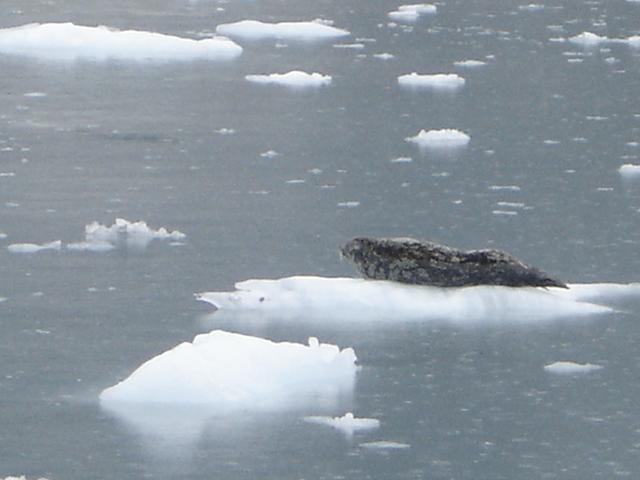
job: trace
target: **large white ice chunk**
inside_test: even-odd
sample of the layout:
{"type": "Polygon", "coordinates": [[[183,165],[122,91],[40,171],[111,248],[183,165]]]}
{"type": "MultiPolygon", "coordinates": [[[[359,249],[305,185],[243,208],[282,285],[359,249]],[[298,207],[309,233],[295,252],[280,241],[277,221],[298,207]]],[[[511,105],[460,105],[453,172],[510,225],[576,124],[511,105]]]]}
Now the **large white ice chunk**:
{"type": "Polygon", "coordinates": [[[350,35],[349,31],[337,28],[330,25],[325,21],[320,20],[292,22],[269,23],[252,20],[244,20],[238,22],[219,25],[216,29],[216,33],[234,38],[239,38],[249,40],[274,39],[281,40],[295,40],[310,41],[328,39],[333,39],[345,36],[350,35]]]}
{"type": "Polygon", "coordinates": [[[423,75],[412,72],[414,73],[402,75],[398,77],[399,86],[417,89],[420,88],[425,88],[437,90],[455,90],[464,86],[465,82],[464,78],[456,74],[427,74],[423,75]]]}
{"type": "Polygon", "coordinates": [[[330,84],[332,80],[331,76],[318,73],[308,73],[301,71],[291,71],[284,74],[256,75],[249,75],[245,76],[245,79],[251,82],[263,84],[272,84],[281,85],[293,88],[304,88],[325,86],[330,84]]]}
{"type": "Polygon", "coordinates": [[[305,422],[330,426],[343,432],[346,436],[351,437],[356,432],[374,430],[380,427],[380,421],[372,418],[358,418],[354,417],[353,413],[350,412],[341,417],[313,416],[304,417],[305,422]]]}
{"type": "Polygon", "coordinates": [[[590,32],[584,32],[569,38],[568,40],[573,43],[583,46],[591,47],[596,46],[609,41],[607,37],[600,36],[594,33],[590,32]]]}
{"type": "Polygon", "coordinates": [[[588,373],[593,371],[602,369],[602,366],[590,363],[582,364],[570,361],[560,361],[550,364],[546,365],[544,368],[545,371],[552,373],[561,374],[565,374],[588,373]]]}
{"type": "MultiPolygon", "coordinates": [[[[237,283],[233,292],[208,292],[197,294],[197,299],[214,305],[219,311],[215,315],[248,315],[279,319],[288,319],[345,323],[369,322],[430,321],[460,324],[515,323],[539,322],[565,318],[571,319],[614,311],[610,306],[589,302],[593,298],[607,302],[611,285],[573,286],[569,289],[545,289],[530,287],[479,286],[450,288],[411,285],[388,281],[306,276],[295,276],[273,280],[249,280],[237,283]]],[[[640,298],[640,284],[620,286],[611,295],[615,297],[623,293],[640,298]]]]}
{"type": "Polygon", "coordinates": [[[412,4],[410,5],[405,5],[399,6],[397,10],[389,12],[388,15],[392,20],[396,21],[409,23],[417,21],[422,15],[433,14],[437,13],[437,6],[430,4],[412,4]]]}
{"type": "Polygon", "coordinates": [[[66,249],[73,250],[80,250],[96,252],[102,252],[111,250],[117,248],[126,248],[142,250],[146,248],[152,240],[160,240],[179,241],[185,239],[186,235],[179,231],[169,231],[163,227],[156,229],[151,228],[143,221],[131,222],[125,219],[117,218],[114,224],[110,226],[103,225],[97,222],[93,222],[85,226],[85,242],[69,243],[66,249]]]}
{"type": "Polygon", "coordinates": [[[51,250],[57,251],[61,250],[62,242],[59,240],[41,244],[27,243],[21,243],[11,244],[6,248],[12,253],[35,253],[40,251],[51,250]]]}
{"type": "Polygon", "coordinates": [[[640,165],[628,164],[624,164],[617,169],[621,175],[626,178],[632,179],[640,179],[640,165]]]}
{"type": "Polygon", "coordinates": [[[333,345],[319,343],[315,338],[309,338],[309,345],[283,342],[277,343],[264,339],[217,330],[209,333],[196,336],[193,343],[186,342],[144,363],[125,380],[101,392],[100,399],[103,404],[181,404],[204,405],[217,409],[234,409],[267,410],[290,406],[304,398],[330,398],[352,390],[356,371],[356,356],[352,348],[340,349],[333,345]]]}
{"type": "Polygon", "coordinates": [[[66,60],[82,59],[103,60],[110,59],[144,61],[181,61],[198,59],[211,60],[224,60],[238,57],[242,52],[242,48],[228,39],[219,37],[196,40],[151,32],[131,30],[121,31],[103,26],[93,27],[76,25],[72,23],[51,23],[41,24],[35,23],[13,28],[0,29],[0,53],[22,55],[47,59],[66,60]]]}
{"type": "Polygon", "coordinates": [[[470,140],[470,136],[464,132],[454,129],[449,129],[431,130],[427,131],[423,129],[415,136],[405,138],[405,141],[417,144],[421,148],[430,148],[441,149],[461,147],[466,146],[470,140]]]}

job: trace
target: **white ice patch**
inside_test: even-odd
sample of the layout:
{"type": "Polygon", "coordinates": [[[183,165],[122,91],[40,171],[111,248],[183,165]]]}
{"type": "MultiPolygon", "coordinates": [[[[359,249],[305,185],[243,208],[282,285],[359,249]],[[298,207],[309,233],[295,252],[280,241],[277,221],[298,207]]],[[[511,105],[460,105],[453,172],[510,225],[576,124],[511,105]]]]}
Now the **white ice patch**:
{"type": "Polygon", "coordinates": [[[12,253],[22,253],[26,254],[49,250],[57,251],[61,250],[62,244],[60,240],[50,242],[41,244],[27,243],[21,243],[11,244],[6,248],[12,253]]]}
{"type": "Polygon", "coordinates": [[[411,448],[409,444],[399,442],[391,441],[384,441],[367,442],[359,444],[359,446],[365,448],[373,450],[399,450],[411,448]]]}
{"type": "Polygon", "coordinates": [[[634,47],[640,47],[640,35],[637,35],[624,38],[611,38],[595,34],[591,32],[584,32],[575,36],[568,38],[568,41],[583,47],[592,48],[604,44],[612,43],[625,44],[634,47]]]}
{"type": "Polygon", "coordinates": [[[393,54],[384,52],[382,53],[374,54],[373,57],[378,59],[385,60],[389,60],[395,58],[395,57],[393,54]]]}
{"type": "Polygon", "coordinates": [[[486,65],[486,62],[478,60],[468,59],[466,60],[458,61],[454,62],[454,66],[458,67],[467,68],[475,68],[480,67],[486,65]]]}
{"type": "Polygon", "coordinates": [[[422,75],[414,72],[412,73],[399,76],[398,81],[399,85],[406,88],[417,89],[423,88],[437,90],[445,90],[449,91],[456,90],[464,86],[466,80],[456,74],[428,74],[422,75]]]}
{"type": "Polygon", "coordinates": [[[103,225],[97,222],[93,222],[85,226],[85,242],[69,243],[66,249],[78,251],[103,252],[119,248],[127,248],[135,250],[143,250],[154,240],[180,241],[186,238],[185,234],[179,231],[169,231],[163,227],[156,230],[151,228],[143,221],[131,222],[125,219],[117,218],[114,224],[110,226],[103,225]]]}
{"type": "Polygon", "coordinates": [[[470,140],[470,136],[463,132],[455,129],[442,129],[440,130],[422,130],[415,136],[405,138],[405,141],[417,144],[421,148],[427,148],[443,149],[461,147],[466,146],[470,140]]]}
{"type": "Polygon", "coordinates": [[[291,71],[284,74],[256,75],[249,75],[245,76],[245,79],[251,82],[262,84],[274,84],[294,88],[311,88],[324,86],[330,84],[332,80],[332,77],[327,75],[323,75],[319,73],[308,73],[301,71],[291,71]]]}
{"type": "Polygon", "coordinates": [[[437,6],[430,4],[413,4],[411,5],[405,5],[399,6],[397,10],[389,12],[388,15],[392,20],[401,22],[410,23],[416,22],[422,15],[437,14],[437,6]]]}
{"type": "Polygon", "coordinates": [[[8,238],[8,235],[1,231],[0,232],[0,240],[4,240],[4,239],[8,238]]]}
{"type": "Polygon", "coordinates": [[[105,389],[100,395],[101,404],[108,406],[122,404],[206,405],[210,409],[223,410],[246,409],[255,411],[285,408],[302,400],[319,402],[353,390],[356,371],[356,356],[352,348],[341,349],[331,344],[320,344],[316,338],[309,338],[309,345],[285,342],[277,343],[264,339],[217,330],[206,334],[197,335],[192,343],[186,342],[147,361],[123,381],[112,387],[105,389]]]}
{"type": "Polygon", "coordinates": [[[626,178],[640,179],[640,165],[628,164],[624,164],[617,169],[621,175],[626,178]]]}
{"type": "Polygon", "coordinates": [[[59,60],[71,60],[80,59],[103,60],[109,59],[143,61],[184,61],[200,59],[207,60],[225,60],[234,58],[242,54],[242,48],[228,39],[219,37],[197,40],[143,31],[130,30],[122,31],[103,26],[93,27],[76,25],[72,23],[51,23],[41,24],[36,23],[17,27],[0,29],[0,53],[59,60]]]}
{"type": "Polygon", "coordinates": [[[570,289],[523,287],[517,288],[498,286],[477,286],[450,288],[411,285],[388,281],[347,278],[333,278],[309,276],[295,276],[279,279],[257,279],[240,282],[235,285],[236,290],[231,292],[206,292],[195,295],[197,299],[212,304],[220,311],[215,314],[256,314],[278,319],[301,319],[356,323],[367,322],[427,321],[474,325],[478,324],[543,322],[563,318],[574,319],[580,317],[615,311],[604,303],[623,293],[640,297],[640,285],[619,285],[620,289],[612,289],[611,284],[595,284],[590,286],[572,285],[570,289]],[[602,304],[590,303],[596,297],[602,304]]]}
{"type": "Polygon", "coordinates": [[[239,38],[249,40],[256,40],[267,39],[309,41],[339,38],[350,35],[349,31],[334,27],[321,20],[292,22],[269,23],[251,20],[245,20],[237,22],[219,25],[216,29],[216,33],[234,38],[239,38]]]}
{"type": "Polygon", "coordinates": [[[559,361],[551,364],[545,365],[544,370],[550,373],[559,374],[575,374],[588,373],[593,371],[602,369],[603,367],[599,365],[595,364],[588,363],[584,364],[577,363],[570,361],[559,361]]]}
{"type": "Polygon", "coordinates": [[[380,428],[380,421],[372,418],[358,418],[354,417],[353,413],[348,413],[341,417],[309,416],[304,418],[305,422],[329,426],[341,431],[347,436],[351,437],[356,432],[374,430],[380,428]]]}

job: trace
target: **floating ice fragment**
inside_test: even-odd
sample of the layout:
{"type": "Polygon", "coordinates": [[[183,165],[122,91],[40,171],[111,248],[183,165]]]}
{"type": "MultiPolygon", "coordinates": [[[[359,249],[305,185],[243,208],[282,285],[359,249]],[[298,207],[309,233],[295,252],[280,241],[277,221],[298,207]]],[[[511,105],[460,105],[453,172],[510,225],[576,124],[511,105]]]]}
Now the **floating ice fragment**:
{"type": "Polygon", "coordinates": [[[323,21],[318,20],[310,21],[269,23],[251,20],[245,20],[233,23],[219,25],[216,29],[216,33],[234,38],[234,37],[250,40],[257,40],[270,38],[281,40],[295,40],[310,41],[336,38],[350,35],[349,31],[337,28],[330,25],[323,21]]]}
{"type": "Polygon", "coordinates": [[[473,68],[480,67],[486,65],[486,62],[478,60],[468,59],[467,60],[457,61],[454,62],[454,66],[466,68],[473,68]]]}
{"type": "Polygon", "coordinates": [[[338,207],[354,208],[359,206],[361,202],[357,201],[346,201],[344,202],[340,202],[336,205],[340,206],[338,207]]]}
{"type": "Polygon", "coordinates": [[[519,212],[515,211],[507,210],[502,210],[496,209],[498,210],[493,210],[492,213],[493,215],[504,216],[517,216],[519,212]]]}
{"type": "Polygon", "coordinates": [[[235,130],[231,128],[221,128],[220,129],[213,131],[221,135],[233,135],[235,132],[235,130]]]}
{"type": "Polygon", "coordinates": [[[184,61],[200,59],[207,60],[225,60],[234,58],[242,54],[242,48],[228,39],[219,37],[196,40],[150,32],[131,30],[121,31],[103,26],[94,27],[74,25],[73,23],[51,23],[41,24],[36,23],[17,27],[0,29],[0,53],[59,60],[71,60],[80,59],[103,60],[109,59],[143,61],[184,61]]]}
{"type": "Polygon", "coordinates": [[[313,416],[304,417],[305,422],[329,426],[342,431],[346,436],[351,436],[356,432],[374,430],[380,427],[380,421],[372,418],[358,418],[354,417],[353,413],[350,412],[341,417],[313,416]]]}
{"type": "Polygon", "coordinates": [[[334,43],[333,48],[344,49],[354,49],[358,50],[360,49],[364,49],[365,45],[362,43],[352,43],[350,44],[335,44],[334,43]]]}
{"type": "Polygon", "coordinates": [[[11,244],[6,248],[12,253],[35,253],[41,251],[52,250],[57,251],[61,250],[62,242],[59,240],[46,243],[42,244],[24,243],[11,244]]]}
{"type": "Polygon", "coordinates": [[[279,153],[273,150],[268,150],[268,151],[260,153],[260,157],[265,158],[274,158],[279,155],[279,153]]]}
{"type": "Polygon", "coordinates": [[[415,136],[405,138],[405,141],[417,144],[421,148],[453,148],[466,146],[470,140],[470,136],[463,132],[455,129],[451,129],[431,130],[427,131],[423,129],[415,136]]]}
{"type": "Polygon", "coordinates": [[[617,169],[621,175],[625,178],[634,179],[640,179],[640,165],[628,164],[624,164],[617,169]]]}
{"type": "Polygon", "coordinates": [[[332,77],[327,75],[323,75],[319,73],[311,73],[311,74],[301,71],[291,71],[284,74],[256,75],[249,75],[245,76],[245,79],[251,82],[263,84],[276,84],[294,88],[317,87],[328,85],[332,82],[332,77]]]}
{"type": "Polygon", "coordinates": [[[489,190],[498,191],[520,191],[522,187],[515,185],[491,185],[490,187],[489,185],[489,190]]]}
{"type": "Polygon", "coordinates": [[[593,371],[602,369],[603,367],[599,365],[589,363],[581,364],[569,361],[559,361],[551,364],[545,365],[544,370],[551,373],[560,374],[564,374],[587,373],[593,371]]]}
{"type": "Polygon", "coordinates": [[[8,236],[8,235],[1,231],[0,232],[0,240],[3,240],[7,238],[8,236]]]}
{"type": "Polygon", "coordinates": [[[393,54],[384,52],[385,53],[374,54],[373,57],[378,59],[385,60],[389,60],[396,57],[393,54]]]}
{"type": "Polygon", "coordinates": [[[461,88],[465,83],[465,79],[455,74],[431,74],[421,75],[414,72],[412,73],[399,76],[398,81],[399,85],[403,87],[414,88],[426,88],[436,90],[455,90],[461,88]]]}
{"type": "Polygon", "coordinates": [[[422,15],[433,14],[437,13],[437,6],[430,4],[414,4],[410,5],[402,5],[395,11],[388,12],[388,17],[395,21],[410,23],[417,21],[422,15]]]}
{"type": "Polygon", "coordinates": [[[392,441],[377,441],[373,442],[367,442],[359,444],[359,446],[365,448],[375,450],[386,450],[390,449],[394,450],[399,449],[406,449],[411,448],[409,444],[392,441]]]}
{"type": "Polygon", "coordinates": [[[287,342],[277,343],[264,339],[217,330],[206,334],[197,335],[191,343],[185,342],[145,362],[126,379],[101,393],[100,400],[103,405],[124,404],[176,404],[203,405],[216,410],[238,409],[251,410],[268,410],[284,408],[300,402],[315,402],[332,399],[353,389],[356,371],[356,356],[352,348],[340,349],[334,345],[320,343],[311,337],[308,346],[287,342]]]}
{"type": "Polygon", "coordinates": [[[591,32],[584,32],[580,34],[567,39],[571,42],[583,46],[591,47],[596,46],[609,41],[608,37],[603,37],[591,32]]]}
{"type": "Polygon", "coordinates": [[[521,10],[527,11],[534,12],[540,11],[544,9],[544,5],[540,4],[536,4],[532,3],[533,4],[523,5],[518,7],[520,11],[521,10]]]}
{"type": "Polygon", "coordinates": [[[33,98],[40,98],[45,97],[48,95],[46,93],[42,92],[30,92],[23,94],[24,97],[33,98]]]}
{"type": "MultiPolygon", "coordinates": [[[[237,283],[235,292],[207,292],[196,295],[196,299],[212,304],[220,311],[215,314],[261,314],[269,318],[288,318],[356,323],[367,322],[428,321],[461,324],[527,323],[600,314],[613,311],[609,306],[589,302],[594,298],[603,303],[619,295],[607,285],[593,284],[589,290],[573,284],[569,290],[559,289],[517,288],[484,285],[471,287],[443,288],[403,284],[396,282],[347,278],[335,278],[302,276],[271,280],[249,280],[237,283]]],[[[624,287],[625,292],[632,297],[640,297],[640,288],[624,287]]]]}
{"type": "Polygon", "coordinates": [[[390,160],[391,163],[410,163],[414,160],[410,157],[397,157],[390,160]]]}

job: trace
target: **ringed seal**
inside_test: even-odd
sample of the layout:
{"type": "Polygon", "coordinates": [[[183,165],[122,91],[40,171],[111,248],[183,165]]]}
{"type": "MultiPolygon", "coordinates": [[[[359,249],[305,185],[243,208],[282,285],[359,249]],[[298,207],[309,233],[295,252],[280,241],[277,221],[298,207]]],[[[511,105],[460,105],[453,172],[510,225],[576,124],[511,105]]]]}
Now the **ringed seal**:
{"type": "Polygon", "coordinates": [[[503,251],[492,249],[473,250],[465,251],[426,241],[421,241],[411,238],[379,238],[359,237],[350,241],[340,249],[341,255],[354,263],[361,274],[367,279],[388,280],[402,283],[443,287],[457,287],[479,285],[497,285],[513,287],[552,287],[569,288],[566,284],[550,277],[544,272],[522,262],[513,256],[503,251]]]}

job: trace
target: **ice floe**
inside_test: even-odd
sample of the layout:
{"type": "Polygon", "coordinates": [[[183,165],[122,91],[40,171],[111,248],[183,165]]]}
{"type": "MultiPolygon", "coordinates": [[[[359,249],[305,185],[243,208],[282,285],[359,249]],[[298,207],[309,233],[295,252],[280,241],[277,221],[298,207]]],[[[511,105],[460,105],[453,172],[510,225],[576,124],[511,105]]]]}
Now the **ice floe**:
{"type": "Polygon", "coordinates": [[[374,430],[380,428],[380,421],[372,418],[357,418],[350,412],[341,417],[313,416],[308,416],[304,418],[305,422],[329,426],[341,431],[347,436],[353,436],[354,432],[374,430]]]}
{"type": "Polygon", "coordinates": [[[609,304],[616,301],[622,296],[640,298],[640,284],[572,284],[570,289],[515,288],[498,286],[478,286],[450,288],[410,285],[387,281],[309,276],[296,276],[279,279],[254,279],[236,283],[234,292],[206,292],[195,295],[197,299],[215,306],[218,310],[215,315],[247,315],[278,319],[288,319],[344,323],[372,322],[423,321],[475,325],[481,324],[542,322],[558,319],[572,319],[615,311],[609,304]]]}
{"type": "Polygon", "coordinates": [[[309,88],[325,86],[330,84],[332,80],[331,76],[318,73],[309,73],[301,71],[291,71],[285,74],[253,75],[249,75],[245,76],[245,79],[251,82],[262,84],[274,84],[294,88],[309,88]]]}
{"type": "Polygon", "coordinates": [[[55,251],[60,251],[62,247],[62,242],[59,240],[41,244],[27,243],[17,243],[11,244],[6,248],[12,253],[25,253],[23,254],[33,253],[50,250],[55,251]]]}
{"type": "Polygon", "coordinates": [[[456,61],[454,62],[454,66],[458,67],[467,68],[475,68],[483,66],[487,65],[486,64],[486,62],[478,60],[471,59],[467,59],[467,60],[456,61]]]}
{"type": "Polygon", "coordinates": [[[131,222],[125,219],[120,218],[116,218],[115,223],[110,226],[103,225],[97,222],[93,222],[85,226],[85,240],[81,242],[71,243],[67,244],[67,249],[78,251],[103,252],[119,248],[126,248],[134,250],[143,250],[154,240],[180,241],[186,238],[185,234],[179,231],[170,231],[163,227],[156,229],[151,228],[143,221],[131,222]]]}
{"type": "Polygon", "coordinates": [[[233,38],[239,38],[249,40],[274,39],[281,40],[293,40],[310,41],[328,39],[333,39],[350,35],[349,31],[334,27],[326,21],[317,19],[313,21],[298,21],[274,23],[270,23],[252,20],[245,20],[233,23],[223,24],[219,25],[216,29],[216,33],[233,38]]]}
{"type": "Polygon", "coordinates": [[[413,72],[414,73],[402,75],[398,77],[398,84],[403,87],[415,89],[423,88],[437,90],[447,90],[449,91],[461,88],[465,83],[465,79],[457,74],[420,74],[413,72]]]}
{"type": "Polygon", "coordinates": [[[139,404],[206,405],[209,409],[222,410],[268,410],[286,408],[301,402],[318,402],[352,391],[356,372],[356,356],[353,349],[320,343],[316,338],[310,338],[308,345],[285,342],[277,343],[266,339],[216,330],[206,334],[197,335],[192,342],[185,342],[145,362],[126,379],[114,386],[106,389],[99,396],[102,405],[139,404]]]}
{"type": "Polygon", "coordinates": [[[388,13],[389,18],[395,21],[410,23],[417,21],[422,15],[437,14],[437,6],[430,4],[413,4],[409,5],[400,5],[397,10],[388,13]]]}
{"type": "Polygon", "coordinates": [[[604,44],[611,43],[626,44],[632,47],[640,47],[640,35],[637,35],[624,38],[610,38],[606,36],[601,36],[591,32],[581,32],[583,33],[568,38],[567,40],[572,43],[585,47],[595,47],[604,44]]]}
{"type": "Polygon", "coordinates": [[[389,60],[395,58],[395,57],[393,54],[384,52],[382,53],[374,54],[373,57],[378,59],[385,60],[389,60]]]}
{"type": "Polygon", "coordinates": [[[183,61],[200,59],[207,60],[225,60],[234,58],[242,54],[242,48],[227,38],[217,37],[198,40],[173,36],[152,32],[129,30],[122,31],[103,26],[96,27],[76,25],[72,23],[35,23],[11,28],[0,29],[0,53],[59,60],[89,59],[94,60],[105,60],[109,59],[143,61],[183,61]]]}
{"type": "Polygon", "coordinates": [[[640,165],[628,164],[624,164],[617,169],[621,175],[625,178],[634,179],[640,179],[640,165]]]}
{"type": "Polygon", "coordinates": [[[577,363],[570,361],[558,361],[544,366],[544,370],[551,373],[560,374],[567,374],[588,373],[593,371],[602,369],[603,367],[600,365],[588,363],[583,364],[577,363]]]}
{"type": "Polygon", "coordinates": [[[410,444],[392,441],[379,441],[360,443],[359,446],[367,449],[376,450],[399,450],[406,449],[410,448],[410,444]]]}
{"type": "Polygon", "coordinates": [[[468,144],[470,140],[470,136],[463,132],[455,129],[449,129],[431,130],[427,131],[423,129],[415,136],[405,138],[405,141],[417,144],[421,148],[430,148],[441,149],[462,147],[468,144]]]}

